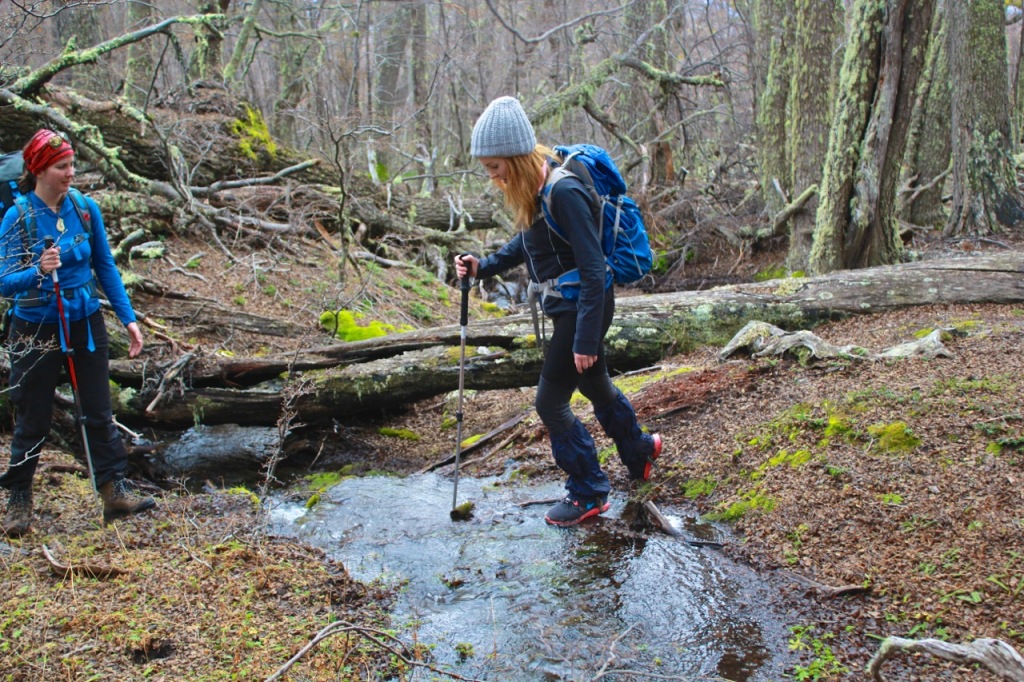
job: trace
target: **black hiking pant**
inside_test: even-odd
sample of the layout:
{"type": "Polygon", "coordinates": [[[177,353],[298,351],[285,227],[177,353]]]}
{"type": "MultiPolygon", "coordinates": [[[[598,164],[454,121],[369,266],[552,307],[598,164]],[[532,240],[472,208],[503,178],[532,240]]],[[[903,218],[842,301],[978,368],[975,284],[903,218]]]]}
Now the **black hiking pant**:
{"type": "MultiPolygon", "coordinates": [[[[10,384],[10,398],[15,410],[15,427],[11,447],[10,467],[0,478],[0,486],[9,489],[25,489],[31,486],[42,446],[49,433],[53,414],[54,394],[63,373],[67,373],[67,357],[61,349],[58,324],[27,322],[15,316],[12,322],[9,350],[11,361],[10,384]]],[[[79,399],[83,414],[97,487],[115,478],[123,477],[127,464],[127,452],[113,421],[109,381],[109,342],[102,312],[98,311],[89,317],[69,324],[79,399]],[[90,326],[95,350],[88,351],[90,326]]]]}

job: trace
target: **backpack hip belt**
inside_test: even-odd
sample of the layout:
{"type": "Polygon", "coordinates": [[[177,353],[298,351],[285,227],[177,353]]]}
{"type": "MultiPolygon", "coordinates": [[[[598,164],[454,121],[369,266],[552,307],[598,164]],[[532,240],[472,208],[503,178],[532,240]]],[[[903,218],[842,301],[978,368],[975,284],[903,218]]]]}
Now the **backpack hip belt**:
{"type": "MultiPolygon", "coordinates": [[[[14,302],[15,306],[24,307],[36,307],[45,305],[49,305],[52,300],[53,291],[49,290],[31,289],[23,295],[14,298],[14,302]]],[[[89,282],[83,285],[66,289],[62,288],[60,292],[62,297],[66,300],[73,300],[77,298],[91,298],[97,296],[97,288],[94,280],[90,280],[89,282]]]]}

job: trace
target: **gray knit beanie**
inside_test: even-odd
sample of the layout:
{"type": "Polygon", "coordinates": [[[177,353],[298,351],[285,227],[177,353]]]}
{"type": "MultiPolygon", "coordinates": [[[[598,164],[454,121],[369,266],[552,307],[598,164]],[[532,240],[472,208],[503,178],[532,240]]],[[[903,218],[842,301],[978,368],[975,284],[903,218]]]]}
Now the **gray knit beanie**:
{"type": "Polygon", "coordinates": [[[475,157],[508,157],[524,155],[532,153],[536,145],[535,133],[526,113],[518,100],[514,97],[504,96],[494,100],[487,106],[474,125],[471,140],[471,155],[475,157]]]}

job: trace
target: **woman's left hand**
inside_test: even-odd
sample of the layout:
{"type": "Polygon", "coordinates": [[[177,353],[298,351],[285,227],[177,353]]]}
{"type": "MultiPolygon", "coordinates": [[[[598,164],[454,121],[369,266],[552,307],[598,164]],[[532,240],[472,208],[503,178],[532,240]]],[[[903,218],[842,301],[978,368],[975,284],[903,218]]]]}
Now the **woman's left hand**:
{"type": "Polygon", "coordinates": [[[597,355],[582,355],[574,352],[574,359],[577,372],[581,374],[595,364],[597,360],[597,355]]]}
{"type": "Polygon", "coordinates": [[[138,356],[143,347],[143,339],[141,330],[139,326],[135,321],[125,327],[129,337],[130,344],[129,349],[129,358],[134,358],[138,356]]]}

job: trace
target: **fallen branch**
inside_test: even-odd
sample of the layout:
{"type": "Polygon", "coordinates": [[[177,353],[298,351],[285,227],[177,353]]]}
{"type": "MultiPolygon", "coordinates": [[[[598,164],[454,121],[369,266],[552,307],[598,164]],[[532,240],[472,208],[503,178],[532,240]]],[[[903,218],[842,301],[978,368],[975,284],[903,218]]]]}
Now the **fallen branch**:
{"type": "Polygon", "coordinates": [[[955,329],[935,329],[923,338],[897,345],[876,353],[855,345],[836,346],[827,342],[808,330],[788,332],[768,323],[754,320],[747,323],[719,353],[719,358],[724,359],[741,348],[747,348],[753,358],[783,354],[796,348],[806,348],[813,357],[820,359],[841,358],[853,360],[877,360],[917,356],[932,359],[939,357],[952,358],[952,354],[942,343],[942,334],[953,334],[955,329]]]}
{"type": "Polygon", "coordinates": [[[157,394],[147,407],[145,411],[151,413],[165,396],[168,386],[194,358],[194,353],[189,352],[179,358],[162,377],[157,390],[157,394]]]}
{"type": "Polygon", "coordinates": [[[128,572],[115,567],[105,567],[87,564],[75,565],[60,563],[53,555],[45,544],[41,546],[42,552],[49,565],[51,571],[59,577],[64,578],[73,575],[89,577],[100,580],[127,574],[128,572]]]}
{"type": "Polygon", "coordinates": [[[807,577],[791,571],[784,571],[784,574],[816,590],[826,597],[831,598],[848,595],[865,593],[871,591],[870,587],[860,584],[853,584],[841,586],[830,586],[816,581],[807,577]]]}
{"type": "Polygon", "coordinates": [[[817,184],[813,184],[807,188],[790,204],[784,207],[773,219],[770,234],[757,236],[777,236],[783,233],[784,226],[795,213],[802,209],[805,204],[818,193],[818,188],[817,184]]]}
{"type": "MultiPolygon", "coordinates": [[[[460,456],[463,456],[480,448],[499,434],[519,424],[532,410],[532,409],[523,412],[495,428],[472,443],[460,449],[460,456]]],[[[456,455],[452,455],[443,460],[427,466],[417,473],[427,473],[449,464],[454,463],[456,455]]]]}
{"type": "Polygon", "coordinates": [[[875,682],[883,682],[881,668],[884,662],[901,652],[924,653],[943,659],[959,663],[982,665],[993,673],[1011,682],[1024,682],[1024,658],[1011,646],[1000,640],[988,638],[982,638],[968,644],[957,644],[935,639],[911,640],[893,636],[885,639],[868,665],[868,670],[875,682]]]}
{"type": "Polygon", "coordinates": [[[57,473],[67,473],[86,478],[88,477],[88,471],[85,467],[78,465],[70,465],[54,463],[45,463],[40,466],[42,471],[57,473]]]}
{"type": "Polygon", "coordinates": [[[676,537],[684,536],[682,532],[672,524],[670,520],[665,517],[656,506],[653,501],[648,500],[643,503],[643,507],[647,512],[650,518],[662,531],[671,536],[676,537]]]}
{"type": "Polygon", "coordinates": [[[693,539],[685,537],[685,534],[679,529],[666,517],[662,514],[653,501],[647,500],[642,504],[648,514],[650,519],[654,521],[655,525],[667,534],[673,537],[680,537],[688,544],[695,547],[706,547],[719,548],[723,547],[723,543],[715,541],[693,539]]]}
{"type": "Polygon", "coordinates": [[[368,260],[380,265],[387,267],[402,268],[412,268],[412,264],[385,258],[376,255],[369,252],[361,251],[349,253],[351,258],[361,260],[368,260]]]}
{"type": "Polygon", "coordinates": [[[210,196],[220,191],[244,187],[273,184],[291,174],[309,169],[319,163],[319,159],[311,159],[277,171],[272,175],[268,176],[228,181],[217,181],[207,187],[191,187],[190,191],[195,196],[210,196]]]}
{"type": "Polygon", "coordinates": [[[343,621],[336,621],[323,628],[300,650],[270,677],[266,678],[265,682],[273,682],[281,678],[294,664],[300,660],[317,645],[329,637],[340,632],[353,632],[368,640],[397,658],[410,667],[419,667],[448,678],[470,682],[483,682],[474,678],[464,677],[453,672],[444,670],[418,660],[408,653],[407,647],[392,634],[379,630],[355,626],[343,621]],[[393,641],[395,646],[385,643],[385,639],[393,641]]]}

